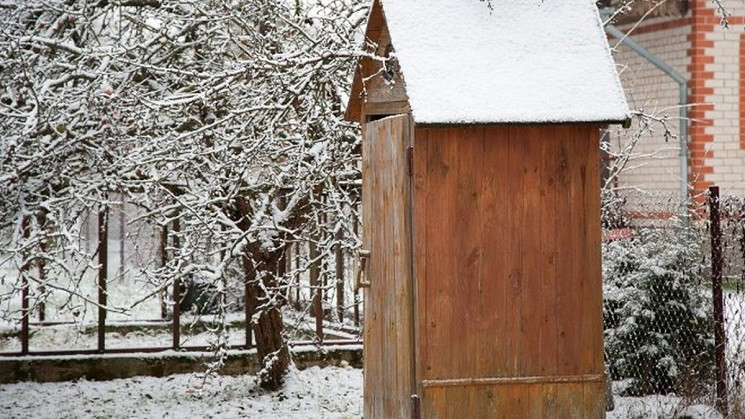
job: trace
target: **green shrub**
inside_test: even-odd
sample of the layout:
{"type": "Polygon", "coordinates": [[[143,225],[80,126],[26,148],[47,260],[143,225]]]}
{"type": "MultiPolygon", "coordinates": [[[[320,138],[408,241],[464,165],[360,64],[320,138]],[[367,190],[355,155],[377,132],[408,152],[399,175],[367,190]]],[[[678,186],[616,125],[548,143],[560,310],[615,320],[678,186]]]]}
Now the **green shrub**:
{"type": "Polygon", "coordinates": [[[674,235],[653,230],[639,230],[634,238],[603,244],[604,310],[606,361],[609,365],[612,378],[621,382],[621,393],[629,395],[664,394],[674,392],[680,394],[700,393],[713,382],[713,326],[710,294],[700,284],[702,267],[700,246],[691,240],[684,240],[685,234],[674,235]]]}

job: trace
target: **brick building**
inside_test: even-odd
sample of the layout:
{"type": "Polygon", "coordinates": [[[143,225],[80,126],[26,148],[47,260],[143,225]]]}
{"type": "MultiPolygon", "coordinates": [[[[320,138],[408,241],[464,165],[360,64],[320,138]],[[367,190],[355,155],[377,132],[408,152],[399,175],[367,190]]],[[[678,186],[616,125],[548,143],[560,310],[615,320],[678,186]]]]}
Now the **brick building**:
{"type": "MultiPolygon", "coordinates": [[[[745,85],[740,86],[745,77],[745,2],[738,0],[721,0],[728,14],[729,28],[722,25],[722,15],[716,2],[709,0],[669,0],[658,7],[659,0],[636,1],[633,9],[614,24],[653,54],[671,66],[688,80],[689,123],[688,140],[688,168],[687,180],[694,194],[699,194],[715,183],[731,194],[745,196],[745,85]]],[[[631,109],[669,117],[668,127],[673,135],[678,136],[678,84],[625,45],[619,44],[614,51],[631,109]]],[[[674,138],[666,142],[663,127],[657,126],[652,134],[647,134],[637,145],[634,158],[619,178],[619,186],[630,186],[652,191],[677,191],[680,180],[678,141],[674,138]]],[[[615,148],[623,145],[623,135],[611,136],[615,148]]],[[[610,38],[612,48],[619,40],[610,38]]],[[[607,2],[617,6],[620,1],[607,2]]]]}

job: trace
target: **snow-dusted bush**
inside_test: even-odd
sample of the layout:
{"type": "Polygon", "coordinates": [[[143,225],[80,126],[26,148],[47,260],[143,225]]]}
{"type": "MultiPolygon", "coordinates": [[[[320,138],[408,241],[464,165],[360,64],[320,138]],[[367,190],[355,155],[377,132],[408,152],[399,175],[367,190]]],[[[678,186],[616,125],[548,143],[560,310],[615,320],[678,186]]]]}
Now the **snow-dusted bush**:
{"type": "Polygon", "coordinates": [[[677,234],[655,230],[639,230],[634,238],[603,244],[604,310],[606,361],[609,365],[612,378],[621,381],[623,394],[634,395],[699,392],[712,383],[713,365],[713,326],[710,296],[700,282],[702,267],[700,246],[680,229],[677,234]]]}

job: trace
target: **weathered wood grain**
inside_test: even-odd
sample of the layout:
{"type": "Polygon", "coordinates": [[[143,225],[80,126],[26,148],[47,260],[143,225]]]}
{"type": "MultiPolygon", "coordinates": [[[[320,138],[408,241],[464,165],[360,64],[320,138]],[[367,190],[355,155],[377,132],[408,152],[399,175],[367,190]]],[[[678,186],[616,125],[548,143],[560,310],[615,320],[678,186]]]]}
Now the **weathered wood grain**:
{"type": "Polygon", "coordinates": [[[598,417],[602,412],[602,313],[600,257],[598,129],[597,125],[564,125],[416,128],[414,138],[414,249],[417,289],[419,386],[424,417],[497,417],[504,411],[511,417],[598,417]],[[502,384],[469,390],[468,379],[546,377],[550,382],[502,384]],[[596,381],[571,381],[571,378],[589,375],[596,381]],[[436,383],[458,383],[462,384],[440,386],[436,383]]]}
{"type": "Polygon", "coordinates": [[[411,370],[413,361],[412,323],[411,230],[409,213],[410,189],[406,157],[407,138],[410,130],[410,120],[408,114],[384,119],[366,124],[363,145],[363,212],[364,221],[363,246],[370,251],[368,278],[371,284],[365,295],[365,336],[364,381],[365,417],[376,418],[407,417],[410,413],[410,396],[413,391],[411,370]]]}

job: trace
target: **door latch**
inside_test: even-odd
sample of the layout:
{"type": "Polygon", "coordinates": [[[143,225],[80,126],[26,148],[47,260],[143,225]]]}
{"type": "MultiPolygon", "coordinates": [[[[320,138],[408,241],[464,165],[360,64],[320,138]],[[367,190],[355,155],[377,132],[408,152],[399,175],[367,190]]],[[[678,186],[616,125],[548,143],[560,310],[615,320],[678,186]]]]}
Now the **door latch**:
{"type": "Polygon", "coordinates": [[[372,285],[367,278],[366,272],[367,266],[367,262],[371,254],[369,250],[360,249],[358,252],[359,263],[357,272],[356,279],[357,288],[368,288],[372,285]]]}

